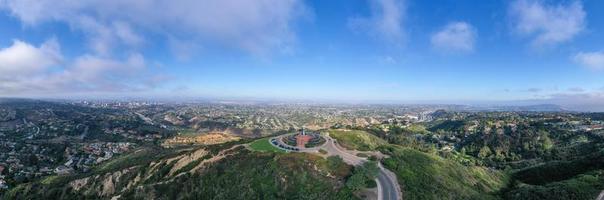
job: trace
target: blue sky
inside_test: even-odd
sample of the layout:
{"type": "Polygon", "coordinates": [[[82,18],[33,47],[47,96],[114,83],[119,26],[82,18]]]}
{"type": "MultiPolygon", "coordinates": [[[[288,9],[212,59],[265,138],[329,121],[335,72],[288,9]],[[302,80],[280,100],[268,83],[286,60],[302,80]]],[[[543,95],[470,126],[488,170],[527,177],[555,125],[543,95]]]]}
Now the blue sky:
{"type": "Polygon", "coordinates": [[[440,0],[430,1],[408,0],[332,0],[328,1],[274,0],[210,0],[196,1],[136,0],[132,1],[0,0],[0,96],[33,97],[176,97],[349,101],[418,103],[427,102],[450,103],[530,101],[584,107],[604,107],[604,2],[596,0],[522,0],[502,1],[440,0]]]}

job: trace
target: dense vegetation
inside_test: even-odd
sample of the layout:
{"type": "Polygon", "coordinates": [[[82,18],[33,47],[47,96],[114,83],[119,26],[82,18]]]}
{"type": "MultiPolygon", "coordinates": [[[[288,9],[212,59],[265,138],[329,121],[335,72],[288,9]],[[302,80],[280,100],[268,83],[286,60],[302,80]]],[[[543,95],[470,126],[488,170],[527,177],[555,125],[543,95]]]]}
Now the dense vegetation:
{"type": "Polygon", "coordinates": [[[516,181],[505,194],[506,199],[592,199],[599,194],[604,187],[604,150],[588,154],[580,158],[568,161],[553,161],[519,170],[514,172],[512,176],[516,181]]]}
{"type": "Polygon", "coordinates": [[[513,187],[511,187],[509,191],[506,191],[504,195],[505,199],[524,200],[553,199],[583,199],[590,200],[595,199],[604,187],[604,170],[598,170],[578,175],[572,178],[556,182],[552,182],[542,185],[532,185],[519,183],[513,187]]]}
{"type": "Polygon", "coordinates": [[[355,167],[352,175],[347,179],[346,186],[354,191],[359,190],[363,188],[370,188],[375,187],[375,182],[374,180],[377,176],[379,172],[379,168],[375,162],[369,161],[371,162],[366,162],[359,166],[355,167]]]}
{"type": "Polygon", "coordinates": [[[580,158],[568,161],[553,161],[519,170],[513,174],[514,178],[528,184],[541,185],[552,182],[568,179],[583,173],[604,168],[604,149],[603,151],[592,153],[580,158]]]}

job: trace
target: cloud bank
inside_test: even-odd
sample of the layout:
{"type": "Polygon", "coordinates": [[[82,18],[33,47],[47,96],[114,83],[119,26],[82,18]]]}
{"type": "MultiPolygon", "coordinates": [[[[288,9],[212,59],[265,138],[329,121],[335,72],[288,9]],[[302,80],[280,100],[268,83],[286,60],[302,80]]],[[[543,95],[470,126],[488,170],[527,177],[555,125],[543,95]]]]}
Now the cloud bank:
{"type": "Polygon", "coordinates": [[[237,51],[254,56],[264,57],[272,54],[290,51],[297,40],[293,26],[296,22],[309,17],[309,11],[301,0],[186,0],[176,2],[167,0],[88,0],[84,1],[62,0],[0,0],[0,10],[20,20],[24,29],[34,29],[48,23],[65,23],[72,31],[83,35],[88,51],[65,58],[61,52],[58,40],[52,39],[38,46],[16,39],[11,46],[0,49],[0,95],[31,94],[37,95],[54,93],[107,92],[141,91],[160,86],[162,82],[168,80],[169,75],[153,74],[148,65],[142,52],[146,45],[165,45],[177,60],[185,60],[193,56],[198,49],[209,48],[224,48],[237,51]]]}
{"type": "Polygon", "coordinates": [[[144,35],[140,32],[150,32],[172,38],[189,41],[195,41],[203,45],[216,43],[238,49],[255,54],[267,54],[273,51],[287,48],[295,42],[295,35],[291,25],[297,20],[306,16],[308,11],[303,2],[296,0],[184,0],[176,2],[167,0],[132,0],[128,1],[114,0],[91,0],[83,1],[61,0],[5,0],[0,2],[4,8],[27,25],[32,26],[46,22],[64,22],[74,29],[87,33],[90,47],[98,53],[105,54],[117,46],[124,45],[130,47],[140,45],[144,40],[144,35]]]}
{"type": "Polygon", "coordinates": [[[92,55],[82,55],[73,60],[66,61],[60,50],[60,46],[55,39],[50,39],[37,47],[33,45],[16,39],[11,46],[0,49],[0,94],[37,95],[50,95],[55,93],[74,92],[113,92],[134,91],[146,89],[151,85],[144,84],[146,80],[155,77],[145,72],[146,64],[142,54],[133,54],[122,60],[108,58],[92,55]]]}

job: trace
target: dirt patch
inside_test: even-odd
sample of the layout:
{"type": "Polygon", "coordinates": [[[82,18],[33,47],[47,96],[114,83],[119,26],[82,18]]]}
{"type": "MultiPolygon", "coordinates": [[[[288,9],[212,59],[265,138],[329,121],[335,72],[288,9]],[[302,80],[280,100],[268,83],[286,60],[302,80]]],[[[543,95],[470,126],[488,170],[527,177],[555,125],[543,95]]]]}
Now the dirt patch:
{"type": "MultiPolygon", "coordinates": [[[[199,159],[208,154],[208,152],[204,149],[200,149],[198,150],[193,152],[187,155],[179,156],[177,161],[170,171],[169,174],[172,175],[176,172],[190,163],[195,161],[199,159]]],[[[167,162],[171,162],[173,160],[171,160],[167,162]]]]}
{"type": "Polygon", "coordinates": [[[378,192],[377,188],[373,188],[369,189],[368,188],[364,188],[364,189],[354,192],[354,195],[361,199],[366,200],[377,200],[378,198],[378,192]]]}
{"type": "Polygon", "coordinates": [[[200,144],[204,145],[219,144],[231,141],[239,140],[240,138],[229,134],[217,133],[210,133],[206,134],[193,136],[176,136],[170,139],[168,139],[162,143],[162,146],[167,147],[171,147],[177,145],[200,144]]]}

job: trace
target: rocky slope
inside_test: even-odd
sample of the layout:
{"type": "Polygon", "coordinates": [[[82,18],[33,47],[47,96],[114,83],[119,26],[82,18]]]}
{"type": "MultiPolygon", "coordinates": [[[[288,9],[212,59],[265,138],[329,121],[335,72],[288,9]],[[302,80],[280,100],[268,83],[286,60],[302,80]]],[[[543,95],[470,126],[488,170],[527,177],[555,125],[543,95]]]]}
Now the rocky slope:
{"type": "Polygon", "coordinates": [[[157,199],[195,199],[201,197],[209,199],[327,199],[354,198],[351,191],[346,190],[343,183],[349,171],[336,173],[327,170],[326,160],[321,157],[309,154],[282,154],[251,152],[243,144],[230,143],[184,149],[145,149],[111,161],[87,174],[70,176],[55,176],[32,183],[19,185],[4,195],[2,199],[157,199]]]}

